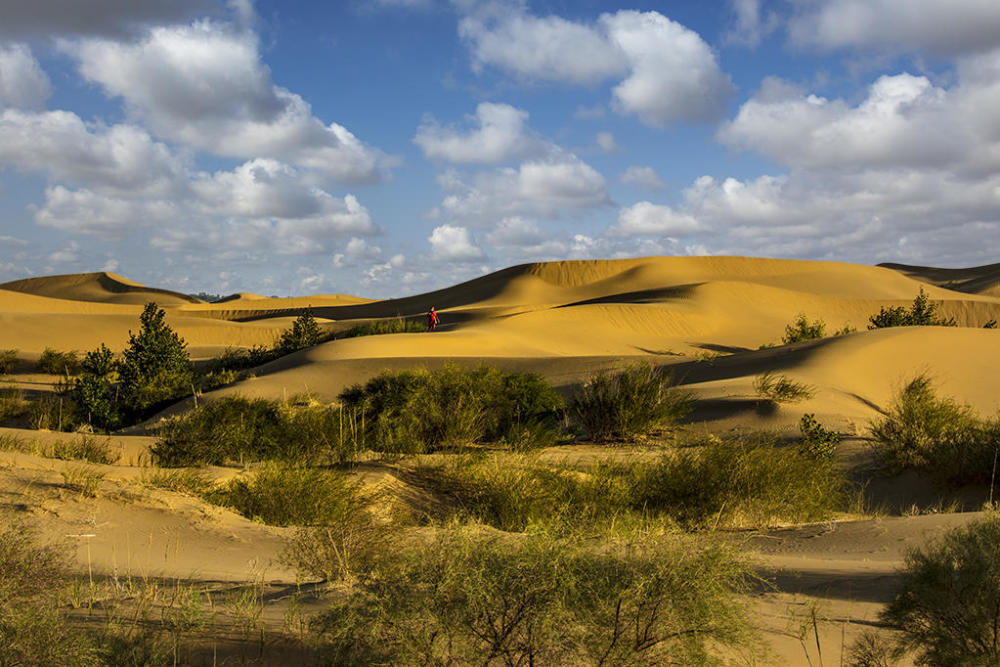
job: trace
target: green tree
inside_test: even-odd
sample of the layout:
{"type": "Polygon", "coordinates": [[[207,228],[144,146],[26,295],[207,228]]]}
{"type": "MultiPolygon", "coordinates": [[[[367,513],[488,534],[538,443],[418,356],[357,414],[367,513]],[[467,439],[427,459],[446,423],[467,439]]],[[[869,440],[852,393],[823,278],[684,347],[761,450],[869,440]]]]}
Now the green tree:
{"type": "Polygon", "coordinates": [[[283,332],[277,347],[283,355],[315,345],[320,342],[321,332],[319,326],[310,310],[308,309],[295,320],[291,328],[283,332]]]}
{"type": "Polygon", "coordinates": [[[185,341],[165,323],[165,311],[157,307],[157,303],[149,302],[140,317],[140,329],[137,335],[130,332],[130,339],[119,366],[120,395],[123,408],[133,417],[138,417],[155,405],[189,394],[193,376],[185,341]]]}
{"type": "Polygon", "coordinates": [[[785,334],[781,341],[785,344],[790,344],[806,340],[819,339],[824,337],[825,333],[825,323],[820,319],[814,321],[810,324],[805,313],[800,313],[791,325],[786,325],[785,330],[785,334]]]}
{"type": "Polygon", "coordinates": [[[116,363],[112,351],[102,343],[100,347],[86,354],[81,364],[80,377],[76,380],[73,391],[74,399],[91,425],[109,431],[117,427],[120,420],[115,382],[116,363]]]}
{"type": "Polygon", "coordinates": [[[870,317],[869,329],[885,328],[899,326],[958,326],[954,318],[942,318],[938,316],[938,305],[930,302],[928,294],[921,287],[909,310],[901,306],[888,307],[881,307],[879,314],[870,317]]]}

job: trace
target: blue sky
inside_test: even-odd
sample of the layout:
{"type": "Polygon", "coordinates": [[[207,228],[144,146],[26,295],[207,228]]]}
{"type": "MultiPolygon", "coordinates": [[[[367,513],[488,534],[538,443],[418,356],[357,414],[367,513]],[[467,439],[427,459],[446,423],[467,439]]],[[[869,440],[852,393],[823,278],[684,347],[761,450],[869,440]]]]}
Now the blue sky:
{"type": "Polygon", "coordinates": [[[714,254],[966,266],[1000,261],[1000,3],[990,0],[733,0],[618,4],[595,0],[351,0],[313,3],[239,0],[121,0],[8,2],[0,4],[0,279],[107,269],[141,282],[186,291],[298,294],[343,292],[378,297],[413,294],[526,261],[637,256],[714,254]]]}

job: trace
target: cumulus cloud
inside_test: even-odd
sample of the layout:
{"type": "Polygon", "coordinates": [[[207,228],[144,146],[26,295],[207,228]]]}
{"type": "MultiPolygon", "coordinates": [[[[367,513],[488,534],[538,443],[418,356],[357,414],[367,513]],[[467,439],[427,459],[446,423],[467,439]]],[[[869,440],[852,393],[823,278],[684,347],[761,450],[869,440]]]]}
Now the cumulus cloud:
{"type": "Polygon", "coordinates": [[[31,110],[41,109],[51,93],[51,86],[47,76],[26,46],[19,44],[5,46],[0,43],[0,108],[7,107],[31,110]]]}
{"type": "Polygon", "coordinates": [[[862,48],[927,51],[944,55],[987,51],[1000,46],[1000,4],[989,0],[950,0],[946,3],[935,0],[828,0],[824,2],[803,4],[804,9],[789,21],[791,41],[801,45],[812,45],[823,49],[862,48]]]}
{"type": "Polygon", "coordinates": [[[438,261],[467,262],[477,261],[483,258],[483,252],[474,242],[468,229],[464,227],[445,224],[435,228],[428,239],[431,246],[431,255],[433,259],[438,261]]]}
{"type": "Polygon", "coordinates": [[[61,186],[46,188],[44,204],[35,212],[35,222],[41,226],[106,238],[120,238],[135,230],[154,222],[167,222],[177,215],[177,209],[170,202],[131,200],[100,194],[87,189],[71,190],[61,186]]]}
{"type": "Polygon", "coordinates": [[[356,266],[362,263],[369,263],[377,260],[381,258],[382,252],[380,247],[371,245],[364,239],[356,237],[352,237],[345,246],[343,252],[335,254],[332,261],[333,265],[337,268],[342,268],[350,266],[356,266]]]}
{"type": "Polygon", "coordinates": [[[724,113],[726,102],[734,90],[731,80],[721,70],[713,52],[698,34],[658,13],[622,10],[614,14],[603,14],[595,24],[576,23],[556,16],[540,17],[529,14],[523,2],[511,3],[496,2],[466,7],[467,15],[460,20],[459,34],[468,43],[476,71],[489,64],[522,78],[589,86],[613,78],[623,80],[613,88],[613,103],[620,112],[637,114],[644,123],[655,126],[665,126],[673,123],[714,121],[724,113]]]}
{"type": "Polygon", "coordinates": [[[510,105],[483,102],[477,106],[475,117],[467,119],[476,125],[476,129],[464,130],[453,127],[442,127],[432,118],[427,118],[419,127],[413,142],[420,146],[427,158],[455,163],[478,164],[495,164],[539,154],[551,148],[550,144],[537,137],[526,126],[529,114],[510,105]]]}
{"type": "Polygon", "coordinates": [[[724,38],[728,43],[754,47],[758,46],[762,40],[775,31],[781,22],[776,12],[763,12],[761,0],[731,0],[732,9],[734,14],[734,24],[724,38]]]}
{"type": "Polygon", "coordinates": [[[298,95],[272,83],[269,69],[261,62],[257,38],[253,33],[203,19],[190,25],[155,27],[139,42],[123,42],[105,39],[87,39],[69,44],[66,48],[79,62],[80,72],[89,80],[99,84],[109,96],[122,97],[132,116],[146,124],[154,134],[218,155],[242,158],[267,157],[314,169],[338,181],[357,185],[381,180],[389,163],[379,151],[367,146],[344,127],[335,123],[325,124],[313,115],[310,105],[298,95]]]}
{"type": "Polygon", "coordinates": [[[517,259],[514,261],[537,261],[543,259],[553,259],[565,257],[568,251],[568,244],[561,234],[542,228],[537,221],[517,216],[503,218],[497,226],[486,235],[485,239],[488,244],[505,255],[517,259]]]}
{"type": "Polygon", "coordinates": [[[657,205],[647,201],[642,201],[620,210],[617,224],[610,228],[609,233],[614,236],[644,235],[672,237],[690,235],[701,230],[701,227],[697,220],[690,215],[678,212],[669,206],[657,205]]]}
{"type": "Polygon", "coordinates": [[[664,185],[656,172],[652,167],[646,166],[630,166],[619,176],[619,182],[625,184],[633,184],[648,190],[657,190],[662,189],[664,185]]]}
{"type": "Polygon", "coordinates": [[[457,172],[448,171],[437,179],[447,194],[440,207],[443,214],[467,224],[488,225],[505,217],[519,215],[556,217],[566,210],[595,207],[610,203],[604,178],[594,169],[571,154],[560,154],[547,159],[522,163],[518,168],[504,168],[477,174],[468,183],[457,172]]]}
{"type": "Polygon", "coordinates": [[[618,146],[612,133],[605,131],[601,131],[595,137],[595,141],[599,148],[608,153],[620,152],[622,149],[618,146]]]}

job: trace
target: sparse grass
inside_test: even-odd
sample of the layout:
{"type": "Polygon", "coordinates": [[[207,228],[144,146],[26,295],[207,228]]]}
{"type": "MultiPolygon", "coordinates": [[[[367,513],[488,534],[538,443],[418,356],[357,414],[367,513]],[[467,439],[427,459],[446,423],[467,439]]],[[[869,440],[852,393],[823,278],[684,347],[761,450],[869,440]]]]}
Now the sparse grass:
{"type": "Polygon", "coordinates": [[[669,370],[642,362],[633,364],[618,372],[601,372],[590,379],[570,401],[570,412],[595,441],[624,440],[647,434],[656,429],[670,426],[690,411],[693,402],[690,393],[671,385],[669,370]]]}
{"type": "Polygon", "coordinates": [[[407,333],[418,333],[427,332],[427,326],[421,321],[397,317],[390,319],[376,320],[363,324],[355,326],[334,336],[335,339],[358,337],[362,336],[407,333]]]}
{"type": "Polygon", "coordinates": [[[71,431],[80,425],[81,420],[78,407],[67,392],[61,391],[56,394],[46,393],[40,395],[36,398],[27,402],[27,414],[30,425],[37,430],[71,431]]]}
{"type": "Polygon", "coordinates": [[[883,620],[903,632],[899,649],[917,652],[917,664],[940,665],[994,665],[1000,663],[1000,562],[996,557],[1000,549],[1000,517],[992,513],[985,518],[953,530],[929,545],[912,551],[906,557],[905,579],[895,599],[882,614],[883,620]]]}
{"type": "Polygon", "coordinates": [[[117,462],[120,457],[120,451],[115,451],[111,444],[110,437],[102,439],[90,436],[84,435],[79,438],[59,441],[53,444],[48,453],[52,458],[67,460],[85,460],[91,463],[111,465],[117,462]]]}
{"type": "Polygon", "coordinates": [[[776,374],[771,370],[755,377],[753,384],[755,390],[760,397],[776,404],[793,403],[812,398],[814,394],[814,388],[806,384],[793,381],[788,376],[776,374]]]}
{"type": "Polygon", "coordinates": [[[5,383],[0,384],[0,422],[21,418],[28,414],[30,406],[29,402],[24,398],[24,394],[18,387],[5,383]]]}
{"type": "Polygon", "coordinates": [[[826,324],[820,318],[810,323],[805,313],[800,313],[792,324],[786,325],[785,330],[785,334],[782,339],[782,343],[786,345],[803,341],[824,338],[826,324]]]}
{"type": "Polygon", "coordinates": [[[65,487],[70,490],[78,492],[82,496],[92,498],[97,497],[100,484],[105,474],[85,465],[75,465],[73,466],[68,466],[61,471],[65,487]]]}
{"type": "Polygon", "coordinates": [[[181,469],[165,469],[156,468],[143,470],[140,479],[142,484],[149,486],[187,494],[199,497],[206,495],[213,485],[207,474],[203,470],[189,468],[181,469]]]}
{"type": "Polygon", "coordinates": [[[77,351],[58,351],[52,348],[45,348],[40,357],[37,367],[39,372],[55,375],[61,375],[66,376],[79,374],[81,367],[80,359],[77,351]]]}
{"type": "Polygon", "coordinates": [[[800,420],[800,430],[802,437],[800,448],[801,452],[815,458],[826,459],[831,459],[835,456],[837,447],[841,439],[839,433],[826,428],[815,419],[815,415],[811,413],[805,413],[800,420]]]}
{"type": "Polygon", "coordinates": [[[910,468],[927,471],[943,480],[953,483],[987,483],[993,480],[995,462],[1000,451],[1000,419],[985,420],[978,417],[969,406],[959,404],[951,398],[939,397],[933,386],[933,381],[928,375],[919,375],[901,388],[885,417],[871,422],[870,427],[876,459],[887,470],[895,472],[910,468]]]}
{"type": "Polygon", "coordinates": [[[16,364],[18,350],[14,349],[2,349],[0,352],[0,375],[5,375],[10,373],[13,369],[15,362],[16,364]]]}
{"type": "Polygon", "coordinates": [[[747,590],[752,577],[746,565],[721,548],[696,549],[686,545],[648,539],[638,543],[606,545],[599,551],[579,541],[554,539],[543,533],[516,540],[485,536],[469,528],[440,532],[430,544],[398,549],[374,577],[365,578],[356,586],[356,592],[321,615],[316,624],[328,640],[326,659],[344,664],[473,664],[496,665],[564,664],[585,665],[626,664],[703,664],[717,659],[721,646],[740,652],[752,643],[753,634],[738,594],[747,590]]]}

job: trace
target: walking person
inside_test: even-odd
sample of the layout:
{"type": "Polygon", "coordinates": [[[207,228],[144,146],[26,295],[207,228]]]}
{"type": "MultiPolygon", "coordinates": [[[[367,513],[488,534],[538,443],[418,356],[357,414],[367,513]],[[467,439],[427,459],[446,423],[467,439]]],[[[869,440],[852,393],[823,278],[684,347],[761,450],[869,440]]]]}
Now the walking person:
{"type": "Polygon", "coordinates": [[[435,331],[440,318],[432,305],[428,314],[428,331],[435,331]]]}

